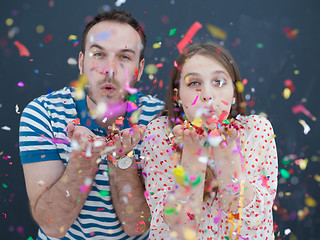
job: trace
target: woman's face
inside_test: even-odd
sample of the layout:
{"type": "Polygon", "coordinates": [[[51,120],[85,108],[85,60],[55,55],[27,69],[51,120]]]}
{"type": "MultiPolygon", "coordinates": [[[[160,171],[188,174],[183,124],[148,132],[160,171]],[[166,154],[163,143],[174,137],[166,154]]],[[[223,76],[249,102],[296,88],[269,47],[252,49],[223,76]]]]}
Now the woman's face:
{"type": "Polygon", "coordinates": [[[234,86],[231,77],[223,66],[216,60],[212,57],[197,54],[188,59],[184,64],[181,73],[179,92],[178,94],[182,103],[183,109],[189,121],[192,122],[197,118],[201,118],[203,122],[206,126],[205,122],[214,116],[218,119],[222,113],[229,113],[225,115],[225,120],[229,114],[234,96],[234,86]]]}

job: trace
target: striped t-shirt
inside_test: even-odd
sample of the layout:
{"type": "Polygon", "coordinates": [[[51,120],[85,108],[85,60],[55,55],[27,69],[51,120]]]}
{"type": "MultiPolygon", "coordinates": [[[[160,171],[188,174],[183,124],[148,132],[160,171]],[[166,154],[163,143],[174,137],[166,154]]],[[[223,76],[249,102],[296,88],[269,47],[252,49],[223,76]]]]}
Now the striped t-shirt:
{"type": "MultiPolygon", "coordinates": [[[[33,100],[24,110],[21,117],[19,139],[21,162],[23,164],[35,162],[55,160],[61,160],[66,165],[68,162],[68,156],[71,151],[70,143],[67,137],[66,130],[68,122],[72,121],[79,118],[81,126],[85,126],[98,135],[107,135],[106,131],[95,122],[89,115],[85,98],[79,100],[75,98],[75,92],[73,88],[66,87],[62,89],[40,97],[33,100]]],[[[78,217],[68,231],[63,239],[106,239],[110,240],[129,239],[148,239],[148,235],[149,231],[139,236],[131,237],[126,235],[117,216],[113,207],[110,194],[98,194],[102,191],[110,192],[109,180],[107,172],[107,163],[104,159],[100,164],[90,193],[78,217]]],[[[164,106],[163,102],[151,96],[139,93],[130,96],[130,101],[133,101],[138,107],[141,113],[138,117],[138,124],[146,125],[160,113],[164,106]]],[[[132,112],[127,112],[120,129],[130,128],[129,122],[132,112]]],[[[38,239],[55,239],[57,238],[47,237],[40,228],[38,232],[38,239]]],[[[137,160],[140,155],[140,143],[133,149],[137,160]]]]}

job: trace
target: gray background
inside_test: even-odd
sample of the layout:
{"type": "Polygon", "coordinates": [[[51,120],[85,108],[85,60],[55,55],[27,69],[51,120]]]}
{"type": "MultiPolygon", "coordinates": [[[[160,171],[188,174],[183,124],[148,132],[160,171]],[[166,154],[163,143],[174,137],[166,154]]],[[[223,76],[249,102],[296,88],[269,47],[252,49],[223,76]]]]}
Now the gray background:
{"type": "MultiPolygon", "coordinates": [[[[155,76],[155,83],[145,74],[137,86],[145,93],[155,95],[164,100],[170,72],[175,58],[178,54],[176,45],[189,28],[195,21],[199,21],[204,27],[194,36],[193,41],[221,41],[210,34],[204,26],[209,23],[222,29],[227,33],[227,38],[223,43],[237,61],[242,77],[248,79],[245,91],[248,100],[255,104],[250,108],[251,113],[265,113],[274,126],[279,156],[279,169],[285,169],[291,172],[290,178],[286,179],[279,176],[278,194],[275,204],[274,218],[277,226],[275,232],[278,239],[320,239],[320,217],[319,204],[315,207],[308,207],[305,202],[306,197],[310,196],[318,202],[320,198],[319,183],[315,178],[320,168],[319,130],[319,94],[320,86],[318,72],[319,68],[320,18],[320,3],[316,0],[226,0],[222,1],[210,0],[128,0],[120,7],[130,11],[144,26],[147,36],[146,64],[156,64],[162,62],[163,66],[155,76]],[[318,118],[314,122],[302,113],[293,114],[291,108],[301,103],[318,118]],[[296,89],[286,101],[282,95],[285,79],[291,79],[296,89]],[[285,27],[300,30],[296,39],[288,39],[283,31],[285,27]],[[307,168],[303,171],[294,162],[298,159],[309,159],[307,168]],[[303,132],[303,127],[298,123],[299,119],[305,120],[312,130],[306,136],[303,132]],[[306,207],[310,213],[303,219],[299,219],[298,212],[306,207]],[[282,164],[282,158],[291,156],[290,164],[286,165],[282,164]],[[160,41],[163,45],[158,49],[153,49],[153,44],[160,41]],[[169,37],[169,31],[176,27],[176,34],[169,37]],[[293,232],[285,237],[284,229],[289,229],[293,232]],[[163,80],[164,87],[159,88],[159,80],[163,80]]],[[[11,131],[0,129],[0,239],[35,239],[37,228],[30,216],[18,148],[18,129],[20,116],[15,109],[17,104],[20,112],[32,99],[48,92],[62,88],[78,77],[78,69],[68,64],[67,58],[77,58],[81,45],[74,47],[72,42],[68,40],[69,35],[73,34],[78,36],[79,41],[88,16],[94,16],[102,9],[115,6],[115,1],[85,0],[15,0],[2,2],[0,9],[0,127],[9,126],[11,131]],[[22,42],[30,50],[30,57],[20,57],[14,41],[22,42]],[[35,31],[37,25],[43,25],[46,29],[41,35],[35,31]],[[12,37],[7,36],[13,28],[20,31],[12,37]],[[15,21],[10,27],[5,24],[9,17],[15,21]],[[52,41],[44,42],[46,35],[52,35],[52,41]],[[24,87],[16,86],[20,81],[24,83],[24,87]],[[50,1],[55,5],[50,7],[50,1]]]]}

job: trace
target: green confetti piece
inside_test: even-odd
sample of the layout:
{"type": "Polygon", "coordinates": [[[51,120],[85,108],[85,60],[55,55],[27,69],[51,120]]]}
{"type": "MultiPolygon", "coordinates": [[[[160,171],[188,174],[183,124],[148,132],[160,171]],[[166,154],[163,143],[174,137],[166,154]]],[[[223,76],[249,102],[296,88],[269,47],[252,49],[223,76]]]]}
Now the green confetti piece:
{"type": "Polygon", "coordinates": [[[165,212],[163,213],[166,215],[171,215],[175,213],[176,211],[176,209],[174,208],[166,208],[165,212]]]}
{"type": "Polygon", "coordinates": [[[156,39],[158,41],[162,41],[162,37],[161,36],[157,36],[156,39]]]}
{"type": "Polygon", "coordinates": [[[99,195],[103,197],[108,196],[110,195],[109,191],[108,191],[103,190],[99,192],[99,195]]]}
{"type": "Polygon", "coordinates": [[[127,97],[127,101],[128,100],[132,102],[135,102],[137,98],[137,94],[131,94],[133,95],[128,95],[127,97]]]}
{"type": "Polygon", "coordinates": [[[280,172],[281,176],[286,179],[288,179],[290,177],[290,173],[286,170],[285,169],[281,169],[280,172]]]}
{"type": "Polygon", "coordinates": [[[155,192],[150,192],[150,195],[153,195],[154,193],[155,192]]]}
{"type": "Polygon", "coordinates": [[[210,146],[209,142],[206,141],[204,144],[204,146],[205,148],[210,146]]]}
{"type": "Polygon", "coordinates": [[[229,237],[228,236],[224,236],[225,239],[229,240],[229,237]]]}
{"type": "Polygon", "coordinates": [[[174,29],[170,29],[169,36],[173,36],[176,32],[176,28],[172,28],[174,29]]]}
{"type": "Polygon", "coordinates": [[[227,120],[223,120],[222,123],[229,124],[230,124],[230,121],[226,119],[227,120]]]}
{"type": "Polygon", "coordinates": [[[257,46],[257,48],[263,48],[264,46],[262,43],[258,43],[257,46]]]}
{"type": "Polygon", "coordinates": [[[290,164],[291,160],[288,156],[284,156],[286,157],[283,157],[281,161],[283,165],[287,165],[290,164]]]}
{"type": "Polygon", "coordinates": [[[1,185],[5,188],[8,188],[8,186],[4,183],[1,185]]]}
{"type": "Polygon", "coordinates": [[[199,174],[195,180],[196,181],[189,181],[192,187],[196,186],[197,185],[201,182],[201,174],[199,174]]]}
{"type": "Polygon", "coordinates": [[[35,240],[30,236],[26,239],[29,240],[35,240]]]}

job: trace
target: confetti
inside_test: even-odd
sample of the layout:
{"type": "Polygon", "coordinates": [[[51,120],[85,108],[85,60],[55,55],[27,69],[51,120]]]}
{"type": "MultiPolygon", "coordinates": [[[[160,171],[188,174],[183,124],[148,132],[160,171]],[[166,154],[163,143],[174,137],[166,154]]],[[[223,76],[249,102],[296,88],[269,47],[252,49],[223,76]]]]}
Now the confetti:
{"type": "Polygon", "coordinates": [[[24,87],[24,83],[22,82],[18,82],[17,86],[22,87],[24,87]]]}
{"type": "Polygon", "coordinates": [[[14,45],[18,48],[20,56],[24,56],[28,57],[30,56],[30,52],[29,51],[23,44],[18,41],[14,41],[14,45]]]}
{"type": "Polygon", "coordinates": [[[45,29],[43,25],[38,25],[36,28],[36,32],[40,34],[44,32],[45,29]]]}
{"type": "Polygon", "coordinates": [[[20,114],[19,110],[19,106],[17,105],[16,104],[15,109],[16,113],[19,114],[20,114]]]}
{"type": "Polygon", "coordinates": [[[237,83],[236,81],[236,86],[239,93],[242,93],[244,90],[244,84],[243,86],[242,82],[238,81],[237,83]]]}
{"type": "Polygon", "coordinates": [[[45,44],[46,43],[52,40],[53,36],[51,35],[47,35],[44,39],[45,44]]]}
{"type": "Polygon", "coordinates": [[[287,38],[291,40],[297,38],[299,30],[297,29],[291,30],[291,28],[287,27],[286,27],[283,29],[285,34],[286,34],[287,38]]]}
{"type": "Polygon", "coordinates": [[[291,94],[291,90],[289,88],[285,88],[282,94],[284,98],[284,99],[288,99],[289,98],[291,94]]]}
{"type": "Polygon", "coordinates": [[[295,91],[295,86],[293,84],[292,80],[288,79],[286,79],[284,83],[285,86],[290,89],[291,92],[295,91]]]}
{"type": "Polygon", "coordinates": [[[316,121],[316,117],[307,110],[302,104],[298,104],[297,106],[293,107],[292,106],[292,110],[293,114],[296,114],[301,112],[305,114],[307,116],[314,121],[316,121]]]}
{"type": "Polygon", "coordinates": [[[286,170],[285,169],[281,169],[280,172],[281,176],[286,179],[288,179],[290,177],[290,173],[286,170]]]}
{"type": "Polygon", "coordinates": [[[145,67],[144,72],[147,74],[156,74],[158,71],[158,69],[156,65],[154,64],[149,64],[145,67]]]}
{"type": "Polygon", "coordinates": [[[90,42],[97,42],[102,41],[108,39],[111,35],[110,31],[105,31],[103,32],[98,34],[92,35],[90,37],[90,42]]]}
{"type": "Polygon", "coordinates": [[[7,126],[4,126],[0,129],[4,130],[9,131],[11,130],[11,128],[7,126]]]}
{"type": "Polygon", "coordinates": [[[299,123],[304,127],[304,134],[307,135],[311,129],[310,128],[308,124],[303,120],[299,119],[299,123]]]}
{"type": "Polygon", "coordinates": [[[206,27],[207,29],[213,37],[223,40],[226,40],[227,36],[227,33],[221,29],[217,27],[210,24],[206,24],[206,27]]]}
{"type": "Polygon", "coordinates": [[[198,99],[199,95],[198,94],[191,105],[195,105],[198,99]]]}
{"type": "Polygon", "coordinates": [[[317,205],[317,203],[315,199],[309,196],[305,199],[305,204],[309,207],[316,207],[317,205]]]}
{"type": "Polygon", "coordinates": [[[202,28],[202,26],[197,20],[189,29],[184,37],[177,45],[177,47],[180,53],[182,53],[183,49],[191,42],[191,40],[195,34],[196,34],[198,30],[202,28]]]}
{"type": "Polygon", "coordinates": [[[173,36],[176,32],[176,28],[172,28],[174,29],[170,29],[169,36],[173,36]]]}

